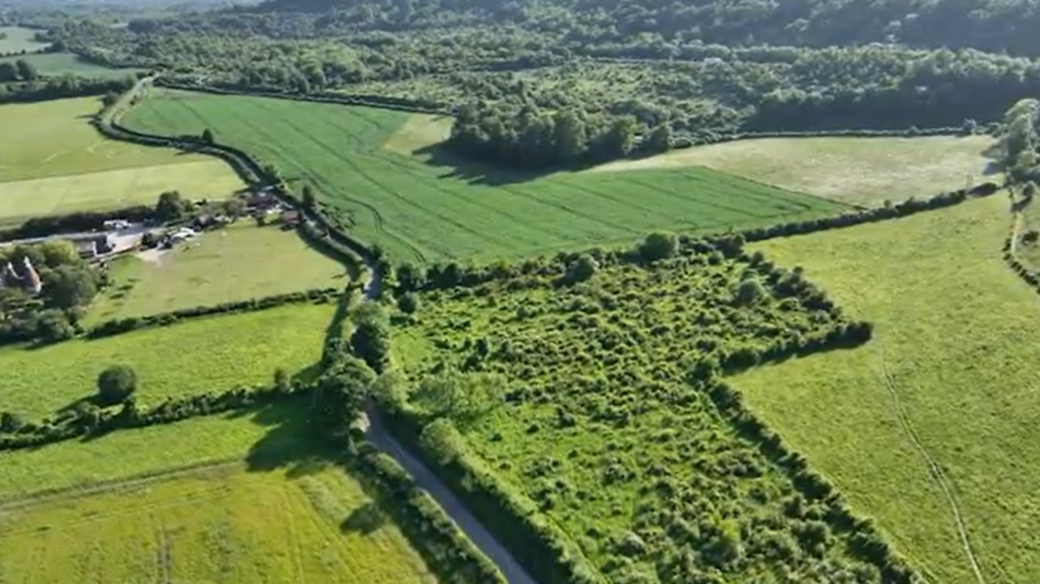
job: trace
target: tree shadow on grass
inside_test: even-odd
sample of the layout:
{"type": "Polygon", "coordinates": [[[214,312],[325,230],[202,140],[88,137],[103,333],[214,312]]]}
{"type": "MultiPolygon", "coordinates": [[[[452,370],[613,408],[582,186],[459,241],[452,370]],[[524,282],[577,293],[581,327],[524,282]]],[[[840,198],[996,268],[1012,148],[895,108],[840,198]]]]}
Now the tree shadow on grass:
{"type": "Polygon", "coordinates": [[[420,148],[411,153],[415,156],[421,158],[426,165],[445,171],[436,178],[459,180],[475,185],[499,186],[529,182],[561,170],[556,169],[525,170],[504,168],[492,164],[471,160],[451,151],[445,144],[441,143],[420,148]]]}
{"type": "Polygon", "coordinates": [[[357,533],[366,536],[378,530],[386,524],[387,518],[377,502],[370,501],[362,506],[355,509],[340,525],[340,531],[345,534],[350,533],[357,533]]]}
{"type": "Polygon", "coordinates": [[[297,478],[316,473],[336,464],[341,455],[333,450],[322,438],[320,424],[315,418],[310,395],[300,395],[289,400],[265,406],[253,411],[250,418],[252,422],[267,428],[267,433],[250,448],[245,458],[248,472],[268,472],[285,469],[288,478],[297,478]]]}

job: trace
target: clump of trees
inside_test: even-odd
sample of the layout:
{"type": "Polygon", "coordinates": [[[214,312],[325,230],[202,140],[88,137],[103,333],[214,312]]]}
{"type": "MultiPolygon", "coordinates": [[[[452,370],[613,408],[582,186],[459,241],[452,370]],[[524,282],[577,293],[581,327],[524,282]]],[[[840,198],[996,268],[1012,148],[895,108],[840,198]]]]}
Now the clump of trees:
{"type": "Polygon", "coordinates": [[[103,281],[103,276],[96,269],[80,258],[72,244],[65,241],[49,241],[35,245],[18,245],[0,250],[0,269],[4,274],[4,285],[0,290],[0,344],[33,341],[44,343],[56,342],[70,338],[79,332],[79,321],[86,308],[96,295],[103,281]],[[31,277],[26,264],[26,259],[40,279],[41,287],[39,293],[34,293],[29,284],[31,277]]]}
{"type": "MultiPolygon", "coordinates": [[[[613,117],[598,115],[589,115],[578,109],[566,109],[554,112],[545,111],[533,103],[504,101],[491,104],[484,102],[462,106],[458,111],[449,142],[453,147],[469,156],[507,165],[532,168],[586,164],[627,156],[637,148],[640,133],[645,130],[630,116],[613,117]]],[[[655,148],[667,149],[670,144],[657,141],[647,142],[655,148]]]]}

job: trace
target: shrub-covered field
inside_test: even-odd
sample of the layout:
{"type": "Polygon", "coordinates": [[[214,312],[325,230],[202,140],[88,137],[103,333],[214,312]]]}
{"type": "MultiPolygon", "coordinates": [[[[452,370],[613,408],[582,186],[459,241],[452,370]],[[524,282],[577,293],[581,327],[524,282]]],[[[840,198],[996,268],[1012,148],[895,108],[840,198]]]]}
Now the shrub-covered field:
{"type": "Polygon", "coordinates": [[[107,435],[85,443],[65,443],[36,450],[0,454],[5,471],[0,478],[0,570],[5,582],[132,581],[316,581],[366,584],[437,582],[395,526],[346,472],[308,457],[321,452],[305,419],[309,403],[296,401],[250,412],[235,419],[206,418],[107,435]],[[68,489],[51,495],[40,491],[53,489],[68,489]]]}
{"type": "Polygon", "coordinates": [[[89,62],[72,53],[48,53],[20,56],[14,56],[0,59],[0,62],[22,59],[32,64],[40,75],[57,77],[69,75],[90,78],[124,78],[143,70],[139,69],[114,69],[89,62]]]}
{"type": "Polygon", "coordinates": [[[1028,582],[1040,580],[1040,540],[1034,527],[1040,523],[1035,487],[1040,483],[1040,411],[1036,365],[1040,356],[1040,299],[1001,259],[1001,249],[1012,224],[1006,196],[995,196],[947,209],[889,222],[755,244],[779,265],[803,265],[807,277],[829,290],[850,316],[876,322],[874,340],[862,348],[819,355],[747,373],[733,381],[751,407],[835,482],[856,507],[874,518],[931,582],[1028,582]],[[955,513],[961,516],[972,552],[983,577],[977,578],[958,531],[955,513]],[[929,459],[942,469],[942,481],[929,471],[929,459]]]}
{"type": "Polygon", "coordinates": [[[921,198],[974,185],[993,178],[984,176],[991,161],[982,154],[992,143],[992,136],[957,137],[935,136],[912,138],[857,138],[841,137],[752,139],[680,150],[640,160],[615,162],[596,167],[595,171],[626,171],[655,168],[677,168],[700,165],[785,188],[847,202],[872,203],[886,200],[901,201],[911,197],[921,198]]]}
{"type": "MultiPolygon", "coordinates": [[[[879,567],[865,560],[849,526],[833,521],[823,502],[794,488],[790,476],[768,460],[722,417],[704,390],[686,380],[708,378],[722,370],[751,366],[772,349],[782,353],[822,334],[846,327],[823,294],[791,272],[781,276],[755,258],[729,260],[711,246],[698,246],[683,256],[647,266],[613,263],[608,257],[587,282],[574,284],[529,269],[479,286],[421,293],[415,318],[399,318],[394,333],[396,359],[412,382],[410,402],[430,414],[447,416],[461,432],[467,446],[567,533],[598,570],[612,582],[877,582],[879,567]],[[445,394],[445,386],[469,389],[445,394]]],[[[583,273],[576,262],[571,275],[583,273]]],[[[447,440],[433,434],[423,440],[447,440]]]]}
{"type": "Polygon", "coordinates": [[[38,349],[0,348],[0,370],[4,370],[4,380],[0,388],[0,411],[12,411],[32,421],[96,393],[96,378],[102,371],[113,364],[126,364],[135,368],[138,379],[138,397],[142,404],[154,404],[166,396],[182,396],[228,389],[239,384],[270,383],[275,368],[284,368],[291,373],[299,372],[316,363],[321,355],[325,331],[335,312],[334,304],[294,305],[252,313],[197,319],[160,328],[148,329],[97,340],[73,340],[38,349]]]}
{"type": "Polygon", "coordinates": [[[226,228],[201,234],[198,238],[169,250],[150,250],[136,256],[118,260],[110,265],[111,287],[93,304],[91,321],[99,321],[160,313],[198,306],[207,306],[310,289],[337,287],[345,283],[346,272],[342,265],[312,249],[294,231],[285,231],[276,226],[257,227],[253,219],[245,218],[226,228]]]}
{"type": "Polygon", "coordinates": [[[262,162],[276,165],[295,189],[311,183],[320,199],[354,222],[350,229],[361,239],[382,246],[400,261],[427,262],[450,258],[519,256],[604,243],[633,241],[654,228],[697,231],[773,223],[787,217],[834,213],[842,208],[839,204],[766,186],[705,169],[591,174],[561,173],[549,176],[496,172],[480,167],[454,165],[437,147],[428,147],[410,157],[383,147],[409,119],[409,114],[387,110],[239,96],[222,96],[161,91],[130,111],[123,121],[134,129],[165,135],[199,134],[208,126],[218,142],[242,148],[262,162]]]}
{"type": "Polygon", "coordinates": [[[91,127],[87,118],[101,109],[100,101],[94,98],[76,98],[29,104],[0,105],[0,127],[5,128],[4,139],[0,144],[0,222],[8,223],[46,214],[117,208],[139,203],[153,204],[162,191],[179,190],[186,196],[204,198],[222,198],[242,187],[242,182],[225,163],[206,157],[106,140],[91,127]]]}

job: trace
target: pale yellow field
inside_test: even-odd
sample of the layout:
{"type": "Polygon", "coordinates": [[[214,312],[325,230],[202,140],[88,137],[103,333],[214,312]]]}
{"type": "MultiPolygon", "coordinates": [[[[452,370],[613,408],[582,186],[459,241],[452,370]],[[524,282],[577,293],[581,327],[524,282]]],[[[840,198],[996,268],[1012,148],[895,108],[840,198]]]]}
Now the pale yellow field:
{"type": "Polygon", "coordinates": [[[990,136],[955,137],[942,136],[913,138],[845,138],[837,137],[752,139],[680,150],[643,159],[612,162],[589,170],[595,172],[677,167],[700,165],[789,189],[849,202],[868,203],[889,199],[897,202],[911,196],[925,197],[989,179],[984,176],[989,161],[982,153],[994,142],[990,136]]]}
{"type": "Polygon", "coordinates": [[[413,155],[419,150],[442,142],[450,137],[453,120],[450,116],[421,114],[413,114],[408,119],[383,145],[385,149],[405,155],[413,155]]]}
{"type": "Polygon", "coordinates": [[[1040,497],[1040,377],[1036,374],[1040,356],[1040,297],[1014,274],[1001,258],[1001,247],[1009,232],[1011,220],[1008,197],[999,195],[949,208],[891,221],[752,245],[781,266],[804,266],[806,277],[823,287],[850,317],[874,322],[875,337],[862,348],[832,352],[754,370],[732,380],[753,410],[840,488],[859,512],[874,517],[896,546],[930,582],[955,584],[1040,582],[1040,497]],[[929,472],[929,457],[942,469],[941,479],[929,472]],[[969,543],[966,547],[958,530],[958,515],[969,543]],[[975,575],[972,559],[978,564],[981,578],[975,575]]]}

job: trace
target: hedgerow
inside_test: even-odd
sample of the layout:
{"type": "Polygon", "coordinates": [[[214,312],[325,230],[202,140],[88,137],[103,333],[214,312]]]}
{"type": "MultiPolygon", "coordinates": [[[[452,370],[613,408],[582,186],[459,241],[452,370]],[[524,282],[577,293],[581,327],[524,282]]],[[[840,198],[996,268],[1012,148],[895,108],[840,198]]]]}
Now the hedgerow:
{"type": "Polygon", "coordinates": [[[159,314],[110,320],[96,326],[85,333],[85,337],[91,339],[99,339],[146,328],[172,325],[187,319],[211,316],[221,314],[230,314],[263,310],[288,304],[309,302],[316,303],[327,303],[335,301],[341,290],[337,288],[327,288],[302,291],[206,306],[188,308],[159,314]]]}
{"type": "Polygon", "coordinates": [[[421,489],[410,475],[397,462],[368,443],[360,443],[348,464],[354,473],[374,486],[385,503],[383,507],[423,556],[427,564],[446,582],[457,582],[461,584],[506,584],[506,580],[490,560],[484,556],[447,516],[430,495],[421,489]]]}

